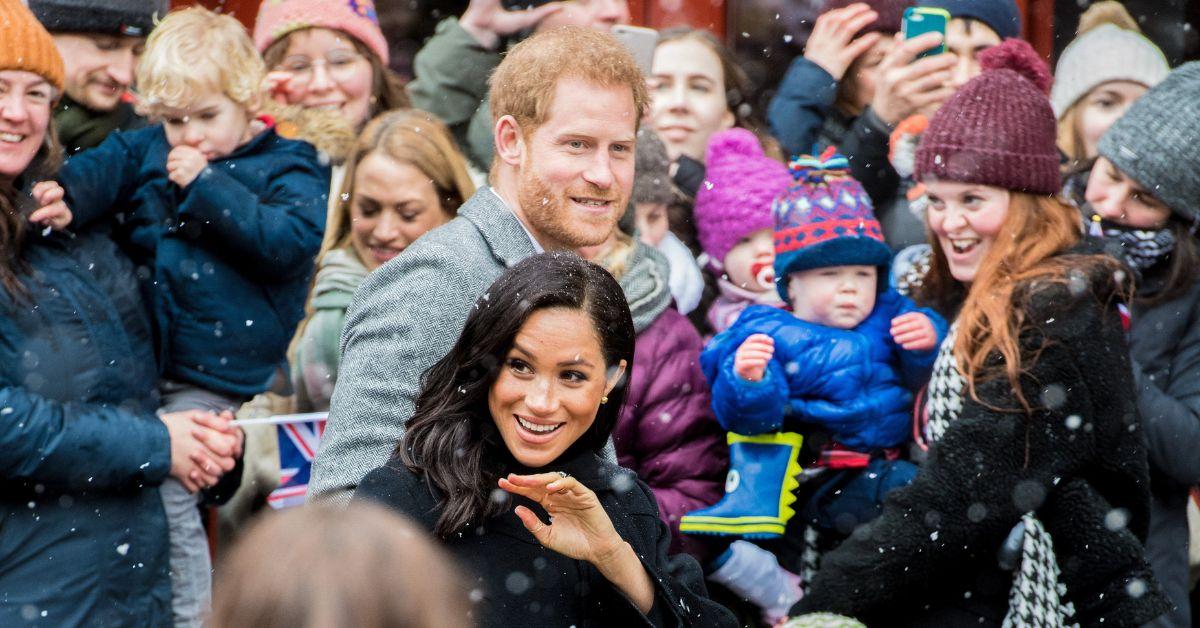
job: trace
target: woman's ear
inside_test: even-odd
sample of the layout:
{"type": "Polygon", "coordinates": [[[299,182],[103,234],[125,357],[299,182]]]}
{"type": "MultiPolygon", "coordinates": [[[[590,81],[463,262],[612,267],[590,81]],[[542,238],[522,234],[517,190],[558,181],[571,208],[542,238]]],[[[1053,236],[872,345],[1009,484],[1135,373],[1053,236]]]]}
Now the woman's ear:
{"type": "Polygon", "coordinates": [[[523,160],[523,154],[525,149],[524,136],[519,124],[512,115],[506,115],[497,120],[494,130],[494,142],[496,155],[503,161],[512,166],[519,166],[523,160]]]}
{"type": "Polygon", "coordinates": [[[611,393],[620,382],[624,376],[628,364],[626,360],[622,359],[616,367],[609,369],[607,379],[605,391],[605,396],[611,393]]]}

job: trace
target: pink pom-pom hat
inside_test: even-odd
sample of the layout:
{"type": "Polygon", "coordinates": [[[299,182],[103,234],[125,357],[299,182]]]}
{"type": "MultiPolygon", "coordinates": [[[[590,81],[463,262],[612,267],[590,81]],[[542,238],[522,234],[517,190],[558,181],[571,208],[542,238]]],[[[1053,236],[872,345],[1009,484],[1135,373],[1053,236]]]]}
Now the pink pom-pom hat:
{"type": "Polygon", "coordinates": [[[727,253],[743,238],[755,232],[773,229],[772,201],[789,186],[791,178],[785,165],[766,156],[757,137],[749,131],[739,128],[733,128],[713,135],[709,143],[706,160],[706,177],[697,194],[694,210],[694,219],[701,247],[713,262],[722,264],[727,253]]]}
{"type": "Polygon", "coordinates": [[[261,53],[281,38],[293,32],[309,28],[323,28],[342,31],[356,39],[377,55],[385,67],[389,61],[389,47],[379,25],[373,0],[263,0],[255,22],[253,37],[254,43],[261,53]]]}

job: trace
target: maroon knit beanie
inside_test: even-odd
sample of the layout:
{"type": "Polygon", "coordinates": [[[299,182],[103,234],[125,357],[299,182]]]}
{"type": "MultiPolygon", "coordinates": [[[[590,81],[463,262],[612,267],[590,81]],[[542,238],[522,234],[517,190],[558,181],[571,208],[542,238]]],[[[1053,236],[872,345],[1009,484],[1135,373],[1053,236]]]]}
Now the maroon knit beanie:
{"type": "Polygon", "coordinates": [[[856,36],[860,36],[867,33],[876,32],[887,34],[894,34],[900,32],[902,25],[904,9],[915,5],[915,0],[826,0],[819,14],[823,14],[833,10],[843,8],[855,3],[866,3],[878,16],[876,20],[861,30],[856,36]]]}
{"type": "Polygon", "coordinates": [[[984,71],[965,85],[937,111],[924,134],[916,152],[915,175],[918,181],[931,178],[1001,187],[1009,190],[1039,194],[1057,194],[1061,189],[1058,151],[1056,145],[1056,119],[1048,98],[1052,79],[1049,68],[1026,41],[1008,38],[1002,44],[981,53],[979,59],[984,71]]]}

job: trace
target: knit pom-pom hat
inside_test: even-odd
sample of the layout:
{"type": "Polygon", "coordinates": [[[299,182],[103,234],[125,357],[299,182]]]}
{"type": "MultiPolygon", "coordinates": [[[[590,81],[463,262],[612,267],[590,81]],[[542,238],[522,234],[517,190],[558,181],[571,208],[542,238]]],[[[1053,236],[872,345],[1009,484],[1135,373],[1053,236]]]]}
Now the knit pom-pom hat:
{"type": "Polygon", "coordinates": [[[63,61],[57,47],[50,34],[27,7],[18,0],[0,0],[0,30],[3,34],[0,44],[0,70],[17,70],[31,72],[44,78],[58,90],[63,90],[65,73],[63,61]]]}
{"type": "Polygon", "coordinates": [[[1057,65],[1051,99],[1056,116],[1060,118],[1081,98],[1100,85],[1113,81],[1127,81],[1153,87],[1163,80],[1170,71],[1170,66],[1161,49],[1141,34],[1136,22],[1121,4],[1111,0],[1091,5],[1080,19],[1079,36],[1062,52],[1057,65]]]}
{"type": "Polygon", "coordinates": [[[261,5],[255,23],[253,35],[254,42],[261,54],[278,40],[295,31],[311,28],[323,28],[342,31],[355,38],[378,56],[385,67],[389,61],[389,47],[379,25],[373,0],[264,0],[261,5]]]}
{"type": "Polygon", "coordinates": [[[1048,66],[1025,40],[1009,39],[979,55],[983,72],[964,86],[941,107],[931,120],[917,150],[915,173],[917,180],[937,179],[994,186],[1014,191],[1050,195],[1061,191],[1058,149],[1056,145],[1056,120],[1047,96],[1052,80],[1048,66]]]}
{"type": "Polygon", "coordinates": [[[891,251],[885,243],[880,224],[873,213],[871,200],[859,182],[849,175],[849,161],[830,147],[819,157],[805,155],[795,158],[788,166],[795,181],[773,203],[775,258],[774,267],[778,291],[784,301],[788,301],[788,274],[823,267],[850,265],[879,266],[882,283],[886,283],[891,251]]]}
{"type": "Polygon", "coordinates": [[[766,156],[757,137],[749,131],[741,128],[734,128],[712,135],[707,151],[705,180],[697,193],[694,209],[694,219],[701,246],[712,262],[723,264],[726,254],[743,238],[757,231],[773,228],[771,206],[775,197],[787,187],[791,180],[785,165],[766,156]]]}

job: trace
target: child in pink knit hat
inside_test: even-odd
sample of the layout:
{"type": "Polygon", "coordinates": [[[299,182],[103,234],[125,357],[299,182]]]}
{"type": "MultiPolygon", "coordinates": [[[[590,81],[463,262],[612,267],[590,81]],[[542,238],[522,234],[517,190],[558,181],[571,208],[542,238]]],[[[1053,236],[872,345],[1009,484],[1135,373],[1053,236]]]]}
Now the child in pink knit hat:
{"type": "Polygon", "coordinates": [[[706,177],[697,194],[694,211],[694,219],[702,249],[701,265],[716,275],[719,295],[710,308],[707,319],[714,333],[719,333],[734,323],[744,309],[753,303],[779,307],[783,305],[775,288],[773,268],[774,260],[772,202],[791,182],[785,165],[766,156],[757,138],[746,129],[734,128],[713,135],[708,146],[706,161],[706,177]]]}

